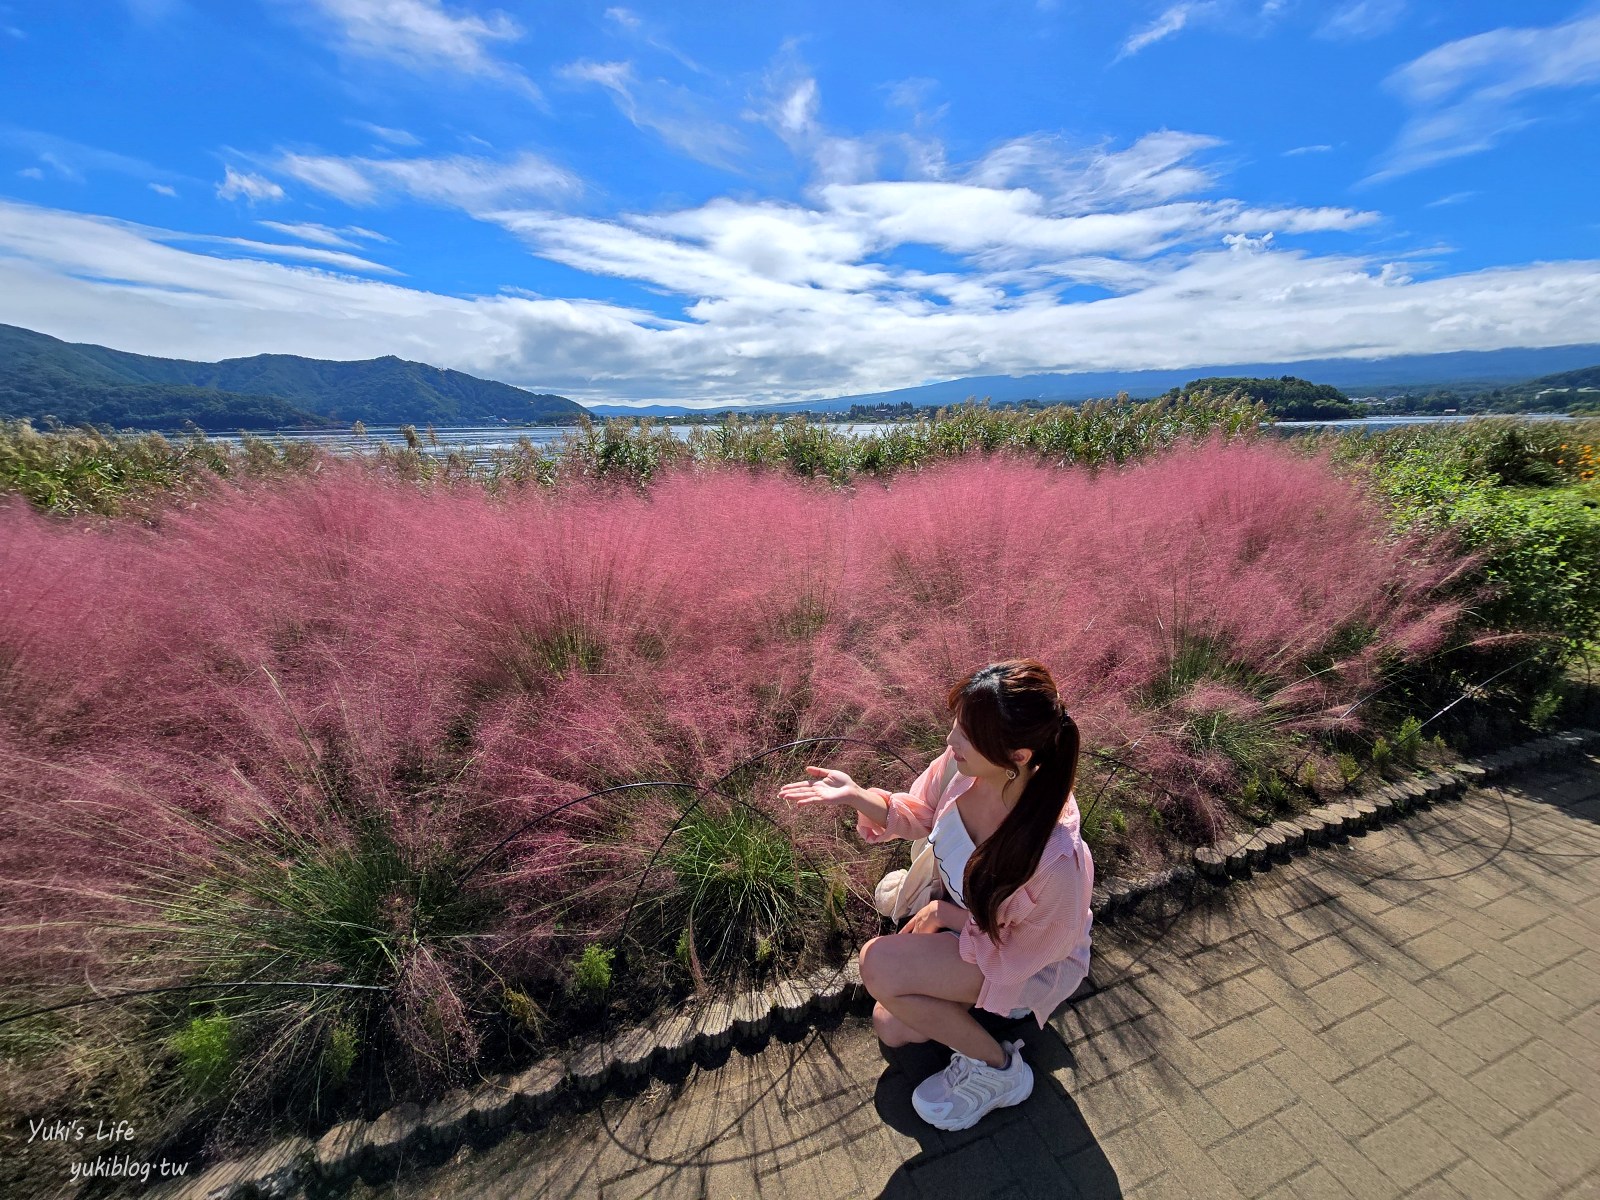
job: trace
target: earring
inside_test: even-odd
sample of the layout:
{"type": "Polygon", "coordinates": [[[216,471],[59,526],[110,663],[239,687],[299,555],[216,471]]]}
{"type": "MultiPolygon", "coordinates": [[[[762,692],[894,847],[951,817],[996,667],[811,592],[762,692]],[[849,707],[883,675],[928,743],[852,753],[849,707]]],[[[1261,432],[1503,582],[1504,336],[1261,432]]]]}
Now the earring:
{"type": "Polygon", "coordinates": [[[1014,769],[1010,769],[1007,773],[1008,780],[1014,780],[1017,776],[1018,772],[1014,769]]]}

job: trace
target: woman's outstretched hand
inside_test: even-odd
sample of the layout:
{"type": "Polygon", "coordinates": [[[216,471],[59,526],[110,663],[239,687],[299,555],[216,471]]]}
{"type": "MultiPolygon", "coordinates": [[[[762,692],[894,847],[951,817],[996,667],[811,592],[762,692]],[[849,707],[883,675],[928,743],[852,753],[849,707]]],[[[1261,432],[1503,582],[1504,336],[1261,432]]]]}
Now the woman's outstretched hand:
{"type": "Polygon", "coordinates": [[[944,930],[961,931],[970,916],[969,911],[949,900],[939,899],[930,902],[910,917],[897,932],[902,934],[913,933],[935,933],[944,930]]]}
{"type": "Polygon", "coordinates": [[[779,792],[780,798],[802,806],[814,804],[832,806],[848,803],[862,791],[850,776],[842,771],[808,765],[805,769],[812,778],[783,785],[779,792]]]}

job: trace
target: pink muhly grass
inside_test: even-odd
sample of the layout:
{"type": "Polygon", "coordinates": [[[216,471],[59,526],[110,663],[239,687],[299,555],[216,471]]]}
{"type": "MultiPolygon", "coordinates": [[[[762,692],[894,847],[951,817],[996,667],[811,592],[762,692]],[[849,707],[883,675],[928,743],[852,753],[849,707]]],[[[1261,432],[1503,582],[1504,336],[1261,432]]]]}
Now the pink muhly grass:
{"type": "MultiPolygon", "coordinates": [[[[31,811],[0,843],[7,879],[42,882],[63,862],[97,893],[121,894],[140,884],[140,864],[165,865],[159,833],[201,818],[233,832],[248,828],[243,797],[308,835],[323,829],[324,810],[380,819],[407,853],[470,864],[523,823],[534,822],[473,879],[501,913],[483,932],[482,953],[508,978],[544,970],[574,936],[614,927],[603,876],[641,865],[682,807],[666,792],[551,811],[601,786],[656,778],[706,784],[760,750],[795,738],[848,735],[892,745],[921,764],[938,749],[949,723],[943,697],[956,678],[989,660],[1026,655],[1048,663],[1085,738],[1077,795],[1086,809],[1109,778],[1145,797],[1181,837],[1208,838],[1227,826],[1242,751],[1307,729],[1358,730],[1366,710],[1347,711],[1397,662],[1443,647],[1463,602],[1442,596],[1457,563],[1437,543],[1389,540],[1381,512],[1326,464],[1277,446],[1211,441],[1094,474],[1000,458],[958,460],[842,491],[781,476],[717,470],[668,474],[643,494],[595,489],[489,497],[476,489],[422,490],[330,464],[319,475],[228,489],[148,530],[114,522],[93,532],[10,509],[0,545],[0,744],[60,772],[0,766],[8,809],[31,811]],[[149,836],[110,856],[74,813],[114,806],[149,836]],[[555,939],[556,905],[570,906],[576,923],[555,939]]],[[[846,828],[817,814],[779,813],[769,792],[807,761],[849,763],[865,782],[903,788],[910,774],[878,754],[824,748],[729,783],[819,861],[865,862],[846,828]]],[[[466,975],[441,959],[417,976],[439,996],[438,1029],[449,1030],[466,975]]],[[[470,1046],[442,1033],[450,1056],[470,1046]]]]}

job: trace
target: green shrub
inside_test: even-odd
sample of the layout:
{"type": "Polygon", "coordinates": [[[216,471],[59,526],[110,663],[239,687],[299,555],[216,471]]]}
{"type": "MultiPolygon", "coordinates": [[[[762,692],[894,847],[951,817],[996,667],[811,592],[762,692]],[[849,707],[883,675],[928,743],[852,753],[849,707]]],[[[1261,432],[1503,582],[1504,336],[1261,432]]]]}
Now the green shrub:
{"type": "Polygon", "coordinates": [[[1197,753],[1219,753],[1247,772],[1267,769],[1286,743],[1269,722],[1243,719],[1219,710],[1193,715],[1185,723],[1184,728],[1190,744],[1197,753]]]}
{"type": "Polygon", "coordinates": [[[1266,775],[1263,781],[1263,789],[1272,806],[1272,811],[1285,811],[1289,806],[1289,792],[1287,783],[1283,776],[1275,771],[1266,775]]]}
{"type": "Polygon", "coordinates": [[[612,985],[615,950],[599,944],[590,944],[585,949],[573,967],[569,983],[570,992],[588,1003],[597,1003],[605,998],[612,985]]]}
{"type": "Polygon", "coordinates": [[[525,992],[514,988],[506,987],[502,994],[502,1006],[507,1015],[516,1026],[536,1037],[541,1035],[544,1028],[546,1019],[544,1011],[538,1003],[525,992]]]}
{"type": "Polygon", "coordinates": [[[756,941],[754,957],[754,961],[758,970],[764,970],[772,965],[777,952],[776,944],[772,938],[767,936],[759,936],[756,941]]]}
{"type": "Polygon", "coordinates": [[[1473,477],[1464,466],[1416,450],[1378,470],[1377,481],[1393,505],[1393,519],[1400,530],[1449,528],[1467,551],[1483,550],[1480,578],[1492,593],[1480,608],[1479,620],[1492,629],[1529,631],[1546,639],[1548,660],[1560,660],[1578,653],[1584,644],[1600,635],[1600,555],[1600,508],[1577,488],[1532,490],[1500,486],[1498,477],[1473,477]]]}
{"type": "Polygon", "coordinates": [[[358,1055],[359,1049],[359,1038],[355,1029],[349,1024],[340,1022],[330,1028],[322,1059],[322,1069],[324,1077],[330,1085],[337,1086],[347,1079],[358,1055]]]}
{"type": "Polygon", "coordinates": [[[1240,805],[1242,810],[1247,813],[1256,813],[1259,808],[1261,797],[1261,783],[1259,777],[1253,772],[1246,777],[1241,786],[1240,797],[1240,805]]]}
{"type": "Polygon", "coordinates": [[[1389,768],[1392,763],[1394,752],[1390,742],[1386,737],[1380,734],[1375,737],[1371,750],[1371,760],[1374,770],[1381,775],[1389,768]]]}
{"type": "Polygon", "coordinates": [[[186,1025],[171,1036],[169,1043],[177,1058],[180,1074],[186,1087],[194,1094],[212,1099],[223,1092],[236,1066],[233,1023],[226,1013],[215,1012],[208,1015],[194,1017],[186,1025]]]}
{"type": "Polygon", "coordinates": [[[1416,765],[1421,747],[1421,723],[1415,716],[1406,716],[1396,734],[1394,743],[1395,752],[1401,761],[1408,765],[1416,765]]]}
{"type": "Polygon", "coordinates": [[[1565,701],[1565,689],[1558,684],[1542,692],[1535,697],[1529,712],[1529,722],[1536,727],[1543,728],[1551,726],[1565,701]]]}
{"type": "Polygon", "coordinates": [[[772,942],[821,914],[835,881],[814,869],[800,866],[790,837],[759,813],[737,804],[725,807],[706,805],[695,809],[668,841],[660,857],[673,877],[672,911],[692,930],[697,955],[708,972],[757,960],[762,939],[772,942]]]}
{"type": "MultiPolygon", "coordinates": [[[[461,896],[454,883],[461,865],[444,845],[430,848],[434,857],[419,859],[399,846],[384,821],[371,815],[341,820],[345,799],[335,799],[333,812],[315,832],[294,832],[273,816],[235,832],[205,826],[207,849],[168,868],[144,898],[153,916],[137,930],[151,937],[152,954],[182,965],[191,980],[218,982],[263,978],[338,983],[356,987],[289,989],[232,988],[211,1002],[216,1017],[225,1020],[241,1064],[236,1076],[250,1079],[251,1103],[287,1098],[314,1108],[344,1050],[330,1051],[337,1028],[363,1029],[412,964],[473,962],[479,932],[491,915],[483,899],[461,896]]],[[[467,1058],[475,1045],[470,1030],[419,1021],[401,1028],[385,1025],[383,1051],[402,1050],[421,1071],[433,1060],[467,1058]]],[[[439,982],[435,997],[448,1000],[449,983],[439,982]]]]}
{"type": "Polygon", "coordinates": [[[1364,769],[1354,756],[1346,752],[1339,752],[1336,756],[1336,764],[1342,783],[1346,789],[1353,785],[1362,774],[1364,769]]]}

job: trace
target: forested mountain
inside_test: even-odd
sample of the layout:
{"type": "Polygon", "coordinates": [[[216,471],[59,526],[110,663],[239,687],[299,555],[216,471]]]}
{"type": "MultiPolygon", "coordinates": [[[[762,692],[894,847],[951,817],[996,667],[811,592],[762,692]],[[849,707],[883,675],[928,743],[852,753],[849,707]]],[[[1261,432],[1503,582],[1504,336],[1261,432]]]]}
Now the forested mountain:
{"type": "Polygon", "coordinates": [[[69,425],[84,422],[142,428],[177,428],[187,421],[209,430],[347,425],[357,420],[370,424],[458,425],[504,420],[521,423],[574,420],[586,411],[573,401],[389,356],[366,361],[342,362],[283,355],[264,355],[206,363],[150,357],[87,344],[74,344],[14,326],[0,325],[0,417],[54,418],[69,425]]]}
{"type": "MultiPolygon", "coordinates": [[[[1036,374],[1017,376],[973,376],[889,391],[753,406],[743,411],[784,413],[802,410],[845,413],[853,408],[873,409],[909,403],[916,409],[959,404],[968,399],[987,399],[996,404],[1034,400],[1057,403],[1112,397],[1125,390],[1135,399],[1150,398],[1193,379],[1199,370],[1208,370],[1217,378],[1276,378],[1285,375],[1316,379],[1355,394],[1391,393],[1397,389],[1468,385],[1493,387],[1600,362],[1600,343],[1552,347],[1453,352],[1372,359],[1318,359],[1239,364],[1197,364],[1188,368],[1036,374]]],[[[596,416],[673,415],[696,410],[683,405],[593,404],[590,409],[596,416]]]]}
{"type": "Polygon", "coordinates": [[[1590,366],[1585,368],[1544,376],[1530,381],[1525,387],[1535,391],[1549,389],[1574,391],[1600,388],[1600,366],[1590,366]]]}
{"type": "Polygon", "coordinates": [[[1238,377],[1211,377],[1194,380],[1166,394],[1173,396],[1207,390],[1217,393],[1241,393],[1264,404],[1271,416],[1291,420],[1328,420],[1359,417],[1363,411],[1332,385],[1321,385],[1289,375],[1276,378],[1238,377]]]}

